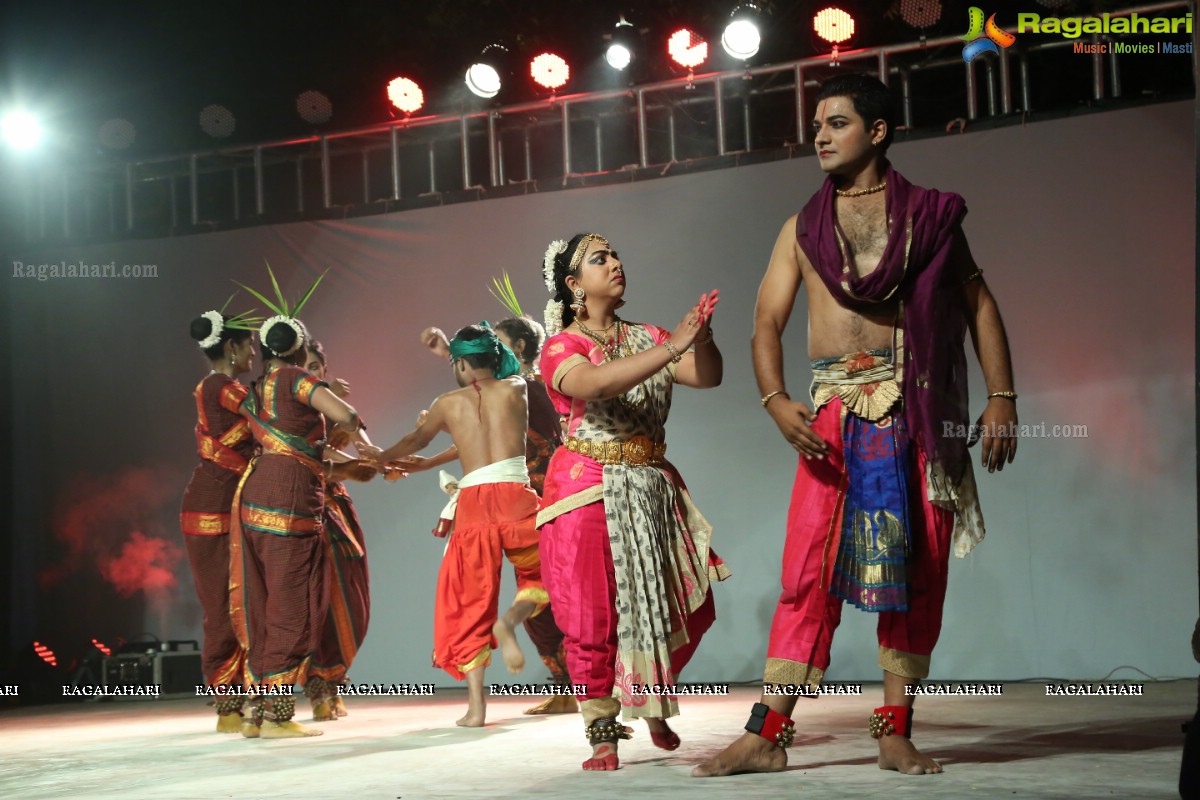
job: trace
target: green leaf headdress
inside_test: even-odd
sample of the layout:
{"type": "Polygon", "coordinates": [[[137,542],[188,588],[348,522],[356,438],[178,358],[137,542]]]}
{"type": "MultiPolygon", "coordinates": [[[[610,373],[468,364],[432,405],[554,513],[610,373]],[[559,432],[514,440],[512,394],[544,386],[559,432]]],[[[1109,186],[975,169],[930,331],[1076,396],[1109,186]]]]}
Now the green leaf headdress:
{"type": "Polygon", "coordinates": [[[493,277],[493,288],[489,288],[489,292],[508,310],[513,317],[525,317],[511,283],[509,275],[506,271],[503,275],[503,283],[493,277]]]}
{"type": "Polygon", "coordinates": [[[270,329],[278,324],[286,324],[296,333],[296,341],[287,351],[278,353],[282,358],[291,355],[307,340],[307,331],[297,317],[327,273],[323,272],[313,283],[297,303],[290,308],[283,294],[268,262],[267,267],[273,290],[276,298],[276,302],[267,299],[264,295],[249,287],[235,281],[276,314],[262,322],[259,332],[260,341],[265,343],[270,329]]]}
{"type": "Polygon", "coordinates": [[[264,319],[260,316],[251,316],[256,309],[251,309],[229,317],[225,316],[226,308],[238,292],[234,292],[227,300],[220,310],[211,310],[204,313],[200,316],[209,321],[211,327],[209,335],[198,342],[200,349],[205,350],[219,343],[225,330],[243,330],[252,331],[261,324],[264,319]]]}

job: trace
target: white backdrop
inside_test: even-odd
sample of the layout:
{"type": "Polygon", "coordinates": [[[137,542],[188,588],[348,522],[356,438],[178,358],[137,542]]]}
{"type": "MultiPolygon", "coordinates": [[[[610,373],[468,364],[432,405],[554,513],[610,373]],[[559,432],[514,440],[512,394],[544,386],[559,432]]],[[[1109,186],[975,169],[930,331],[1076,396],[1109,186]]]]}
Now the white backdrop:
{"type": "MultiPolygon", "coordinates": [[[[735,575],[716,589],[718,618],[684,678],[740,682],[761,676],[795,458],[760,407],[748,354],[755,294],[779,227],[817,188],[822,176],[812,157],[657,180],[456,205],[346,221],[295,224],[177,238],[17,254],[20,261],[155,264],[157,279],[7,281],[15,403],[13,532],[18,537],[14,640],[137,634],[137,625],[164,638],[199,638],[199,615],[177,529],[177,504],[193,460],[191,389],[207,368],[185,332],[190,318],[225,301],[233,277],[263,288],[268,259],[289,293],[298,294],[319,270],[331,271],[304,315],[379,443],[392,444],[436,394],[452,386],[449,370],[420,349],[416,333],[431,323],[447,329],[504,314],[486,288],[507,269],[527,310],[542,313],[540,262],[547,241],[590,229],[607,235],[624,258],[630,283],[624,317],[672,327],[701,292],[719,286],[723,299],[713,323],[727,362],[725,385],[710,391],[679,390],[668,431],[669,451],[716,530],[715,546],[735,575]],[[135,532],[164,543],[139,561],[129,546],[135,532]],[[129,567],[142,587],[122,598],[116,564],[129,567]]],[[[1123,664],[1160,676],[1195,674],[1188,643],[1197,609],[1192,105],[1181,102],[894,145],[891,159],[915,183],[963,193],[970,209],[964,228],[1010,330],[1021,423],[1086,426],[1087,437],[1023,440],[1014,466],[979,481],[989,537],[967,560],[953,563],[942,638],[933,660],[933,678],[1010,679],[1035,676],[1098,677],[1123,664]]],[[[434,584],[443,542],[428,535],[444,499],[432,474],[392,484],[352,485],[370,553],[373,606],[370,632],[352,674],[357,681],[449,683],[447,675],[429,666],[434,584]]],[[[834,647],[830,680],[878,679],[873,617],[848,609],[834,647]]],[[[802,306],[787,334],[788,384],[795,393],[808,383],[802,306]]],[[[522,633],[529,662],[521,681],[540,681],[545,672],[522,633]]],[[[982,383],[974,369],[971,406],[982,410],[982,383]]]]}

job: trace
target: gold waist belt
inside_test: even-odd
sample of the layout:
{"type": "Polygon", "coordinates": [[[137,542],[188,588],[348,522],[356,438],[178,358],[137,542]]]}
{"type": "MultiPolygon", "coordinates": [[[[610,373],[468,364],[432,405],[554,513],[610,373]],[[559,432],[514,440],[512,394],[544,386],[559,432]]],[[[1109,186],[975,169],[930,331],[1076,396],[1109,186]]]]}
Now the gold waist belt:
{"type": "Polygon", "coordinates": [[[667,444],[653,441],[648,437],[639,435],[624,441],[615,440],[605,441],[590,441],[568,438],[564,446],[571,452],[591,458],[601,464],[607,465],[624,464],[629,466],[662,465],[667,444]]]}

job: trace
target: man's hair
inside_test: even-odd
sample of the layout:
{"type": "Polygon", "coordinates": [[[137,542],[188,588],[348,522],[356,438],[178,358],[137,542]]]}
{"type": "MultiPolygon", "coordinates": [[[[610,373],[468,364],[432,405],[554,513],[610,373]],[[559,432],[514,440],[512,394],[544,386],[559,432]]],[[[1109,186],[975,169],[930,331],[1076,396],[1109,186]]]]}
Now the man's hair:
{"type": "Polygon", "coordinates": [[[852,73],[837,76],[826,81],[821,85],[817,98],[817,102],[834,97],[845,97],[850,99],[856,113],[863,118],[865,126],[869,129],[876,120],[884,120],[887,126],[886,134],[879,146],[880,154],[885,154],[892,141],[897,119],[897,105],[895,95],[878,79],[865,73],[852,73]]]}
{"type": "MultiPolygon", "coordinates": [[[[489,350],[481,353],[467,353],[460,356],[471,368],[480,369],[486,369],[495,372],[501,363],[500,351],[489,350]]],[[[494,331],[479,325],[471,325],[462,328],[454,334],[453,340],[472,341],[486,338],[495,339],[494,331]]]]}

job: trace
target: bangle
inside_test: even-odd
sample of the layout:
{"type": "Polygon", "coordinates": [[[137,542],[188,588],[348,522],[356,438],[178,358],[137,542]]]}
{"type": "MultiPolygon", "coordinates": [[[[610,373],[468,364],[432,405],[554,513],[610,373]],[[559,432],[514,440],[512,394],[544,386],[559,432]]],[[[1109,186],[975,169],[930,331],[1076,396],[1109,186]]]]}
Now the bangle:
{"type": "Polygon", "coordinates": [[[1012,391],[999,391],[997,392],[993,392],[988,395],[988,399],[999,397],[1013,400],[1014,401],[1018,399],[1018,394],[1012,391]]]}
{"type": "Polygon", "coordinates": [[[786,390],[777,390],[763,396],[760,401],[763,408],[765,408],[771,399],[777,395],[781,395],[788,396],[786,390]]]}
{"type": "Polygon", "coordinates": [[[707,338],[700,340],[696,340],[692,343],[695,345],[701,345],[708,344],[712,342],[714,338],[714,333],[711,327],[709,329],[707,338]]]}
{"type": "Polygon", "coordinates": [[[663,342],[664,347],[671,353],[671,363],[679,363],[683,356],[675,346],[668,340],[663,342]]]}

